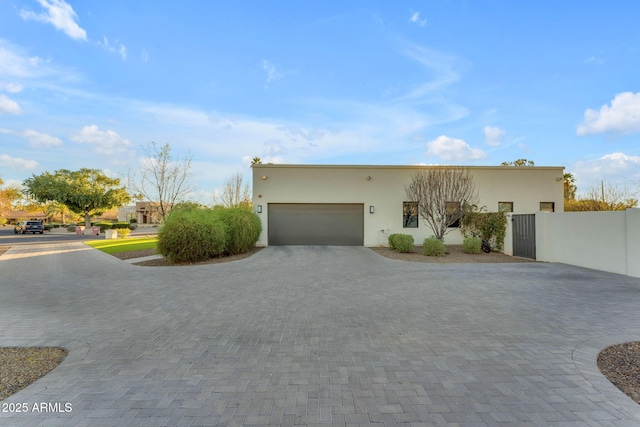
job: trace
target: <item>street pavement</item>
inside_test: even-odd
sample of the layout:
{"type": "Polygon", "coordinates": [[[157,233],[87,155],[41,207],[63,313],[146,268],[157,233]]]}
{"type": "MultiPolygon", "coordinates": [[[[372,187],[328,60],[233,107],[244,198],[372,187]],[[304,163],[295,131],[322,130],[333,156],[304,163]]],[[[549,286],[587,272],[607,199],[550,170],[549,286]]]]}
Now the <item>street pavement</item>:
{"type": "Polygon", "coordinates": [[[597,352],[609,345],[640,339],[640,279],[558,264],[538,263],[504,264],[428,264],[389,260],[364,247],[269,247],[246,259],[228,263],[180,267],[146,267],[131,265],[75,241],[18,245],[0,257],[0,346],[64,346],[70,353],[63,363],[43,378],[0,403],[0,426],[204,426],[217,425],[294,426],[335,425],[339,426],[510,425],[640,426],[640,406],[611,385],[596,367],[597,352]]]}

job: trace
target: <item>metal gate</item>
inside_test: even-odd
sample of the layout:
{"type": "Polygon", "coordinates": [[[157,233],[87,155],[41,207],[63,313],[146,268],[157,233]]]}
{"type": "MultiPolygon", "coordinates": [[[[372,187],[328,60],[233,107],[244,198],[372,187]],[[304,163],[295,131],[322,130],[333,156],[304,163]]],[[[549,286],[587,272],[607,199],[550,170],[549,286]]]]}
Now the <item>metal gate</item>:
{"type": "Polygon", "coordinates": [[[535,219],[535,214],[513,214],[512,219],[513,254],[513,255],[532,259],[536,259],[535,219]]]}

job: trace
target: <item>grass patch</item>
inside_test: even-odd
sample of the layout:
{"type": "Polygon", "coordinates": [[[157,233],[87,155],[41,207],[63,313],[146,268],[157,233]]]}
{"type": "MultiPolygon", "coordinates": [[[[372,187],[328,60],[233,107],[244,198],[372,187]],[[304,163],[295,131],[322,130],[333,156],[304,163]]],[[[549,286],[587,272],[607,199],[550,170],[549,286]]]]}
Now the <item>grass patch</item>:
{"type": "Polygon", "coordinates": [[[157,238],[153,237],[154,238],[135,238],[107,240],[96,240],[84,242],[87,245],[100,250],[108,254],[113,254],[117,253],[134,251],[148,249],[156,249],[157,245],[157,238]]]}

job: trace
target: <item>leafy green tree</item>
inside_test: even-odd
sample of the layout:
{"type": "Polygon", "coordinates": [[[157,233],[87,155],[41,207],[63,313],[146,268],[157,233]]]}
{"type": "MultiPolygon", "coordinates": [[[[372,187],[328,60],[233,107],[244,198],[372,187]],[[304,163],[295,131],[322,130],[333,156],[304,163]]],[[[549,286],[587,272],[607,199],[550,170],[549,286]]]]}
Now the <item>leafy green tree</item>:
{"type": "Polygon", "coordinates": [[[71,171],[63,169],[56,171],[52,174],[48,172],[26,179],[23,183],[25,194],[41,203],[57,202],[66,206],[73,212],[84,216],[86,228],[91,226],[91,217],[102,213],[110,209],[118,207],[130,202],[131,198],[124,187],[120,187],[120,180],[116,178],[110,178],[97,169],[83,168],[77,171],[71,171]]]}
{"type": "Polygon", "coordinates": [[[534,161],[522,158],[514,161],[506,162],[502,162],[500,166],[507,166],[526,167],[531,167],[535,166],[535,165],[534,161]]]}

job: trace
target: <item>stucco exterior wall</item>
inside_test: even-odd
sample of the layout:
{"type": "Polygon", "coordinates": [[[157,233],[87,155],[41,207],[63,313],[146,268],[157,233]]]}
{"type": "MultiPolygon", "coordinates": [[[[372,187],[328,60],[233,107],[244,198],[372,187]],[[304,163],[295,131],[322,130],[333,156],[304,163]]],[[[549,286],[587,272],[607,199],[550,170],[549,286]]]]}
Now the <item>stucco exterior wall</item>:
{"type": "MultiPolygon", "coordinates": [[[[392,233],[412,234],[417,244],[434,233],[420,217],[418,228],[403,228],[402,214],[403,202],[408,201],[405,196],[405,188],[414,173],[428,167],[418,166],[360,166],[318,165],[268,165],[253,165],[253,205],[255,211],[258,205],[262,206],[262,213],[258,214],[262,220],[263,230],[258,243],[259,247],[268,245],[268,203],[362,203],[364,207],[364,246],[387,246],[387,236],[392,233]],[[369,206],[374,206],[375,213],[369,214],[369,206]]],[[[480,206],[486,206],[488,211],[498,211],[498,202],[514,202],[514,213],[532,213],[540,209],[539,202],[554,202],[556,211],[563,211],[563,167],[468,167],[478,190],[480,206]]],[[[462,236],[456,228],[444,237],[446,243],[457,244],[462,242],[462,236]]]]}
{"type": "Polygon", "coordinates": [[[640,266],[638,262],[640,258],[640,209],[628,209],[624,211],[588,212],[536,213],[536,257],[538,261],[558,262],[615,273],[626,274],[636,277],[640,277],[640,266]]]}

